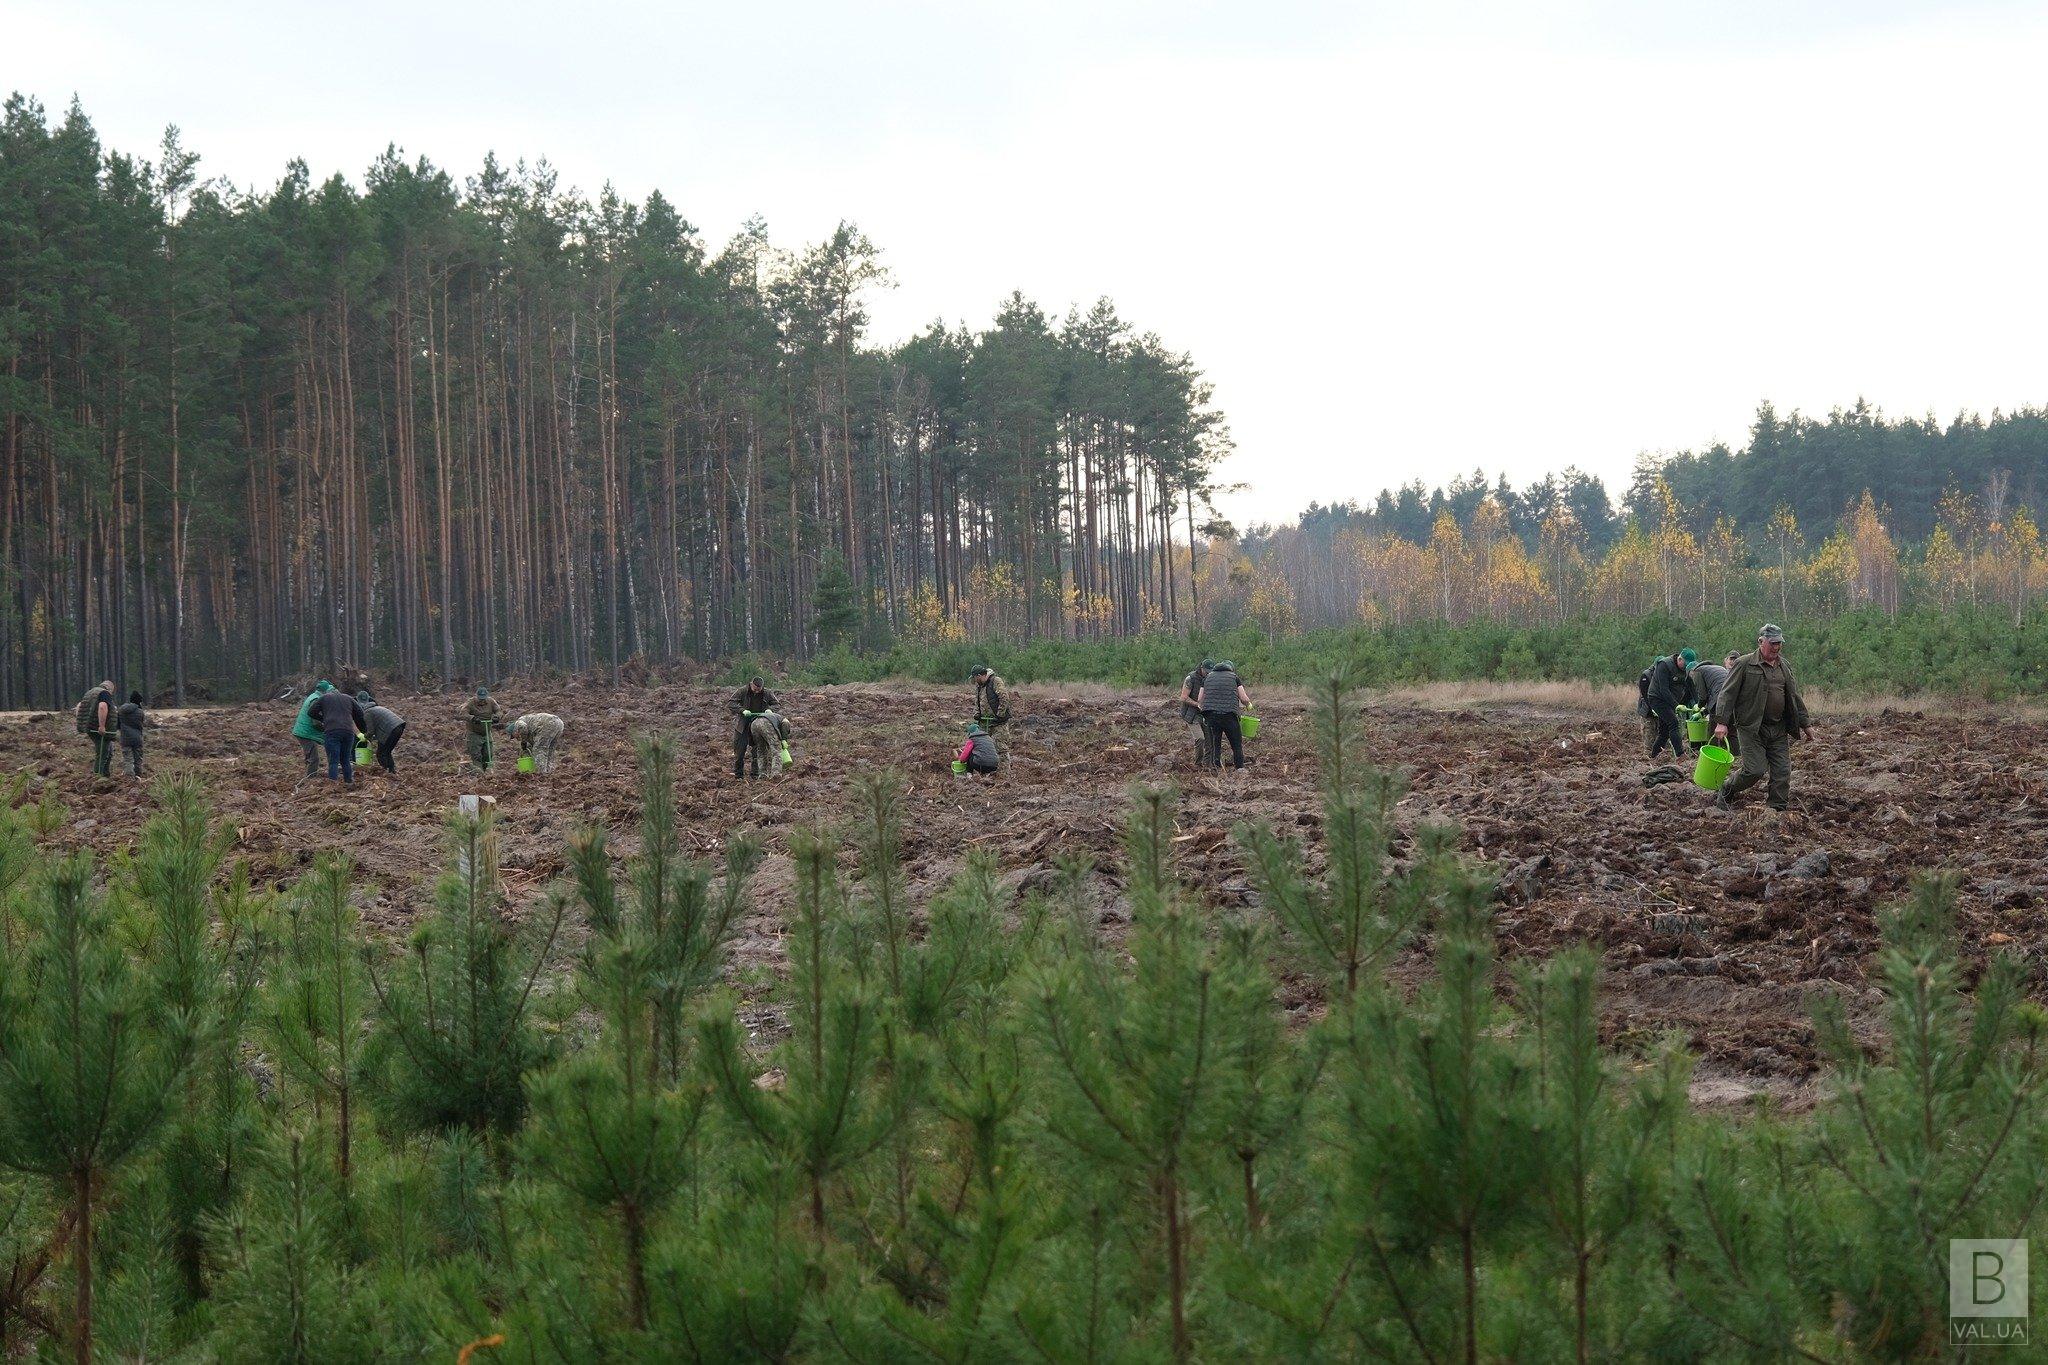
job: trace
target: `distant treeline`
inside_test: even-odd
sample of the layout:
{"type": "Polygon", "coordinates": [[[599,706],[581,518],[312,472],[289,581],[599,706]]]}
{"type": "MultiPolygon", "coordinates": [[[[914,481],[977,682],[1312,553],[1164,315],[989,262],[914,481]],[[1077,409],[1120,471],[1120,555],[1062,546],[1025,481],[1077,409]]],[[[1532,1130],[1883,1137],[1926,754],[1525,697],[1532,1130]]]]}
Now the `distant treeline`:
{"type": "MultiPolygon", "coordinates": [[[[1661,477],[1696,522],[1726,516],[1739,527],[1762,527],[1784,506],[1805,526],[1828,530],[1868,489],[1897,535],[1916,542],[1933,532],[1941,498],[1951,491],[1976,498],[1994,519],[2005,506],[2041,507],[2048,496],[2048,409],[2024,407],[2010,413],[1960,414],[1945,426],[1932,417],[1891,420],[1860,398],[1850,409],[1834,409],[1824,421],[1795,412],[1783,417],[1769,401],[1759,405],[1746,445],[1734,450],[1719,442],[1703,450],[1640,456],[1630,485],[1615,498],[1602,479],[1572,467],[1517,489],[1503,475],[1490,479],[1479,469],[1434,488],[1419,480],[1382,492],[1367,506],[1353,501],[1313,505],[1297,520],[1296,529],[1325,534],[1344,529],[1390,533],[1417,542],[1427,541],[1441,512],[1466,525],[1489,498],[1499,506],[1510,530],[1533,545],[1545,520],[1561,508],[1571,514],[1592,553],[1605,553],[1633,519],[1651,530],[1663,525],[1664,504],[1656,484],[1661,477]]],[[[1262,531],[1247,535],[1247,546],[1259,544],[1262,531]]]]}
{"type": "Polygon", "coordinates": [[[1246,619],[1277,635],[1295,626],[1426,619],[1531,623],[1590,615],[1721,610],[1822,615],[1857,606],[2002,606],[2015,623],[2048,592],[2048,560],[2037,515],[2048,492],[2048,416],[2036,409],[1952,422],[1888,421],[1860,402],[1819,422],[1761,407],[1746,448],[1643,458],[1618,508],[1599,480],[1574,469],[1519,489],[1476,473],[1431,491],[1418,483],[1382,493],[1373,506],[1315,506],[1289,527],[1256,528],[1227,553],[1236,558],[1221,577],[1241,590],[1208,593],[1211,626],[1246,619]]]}

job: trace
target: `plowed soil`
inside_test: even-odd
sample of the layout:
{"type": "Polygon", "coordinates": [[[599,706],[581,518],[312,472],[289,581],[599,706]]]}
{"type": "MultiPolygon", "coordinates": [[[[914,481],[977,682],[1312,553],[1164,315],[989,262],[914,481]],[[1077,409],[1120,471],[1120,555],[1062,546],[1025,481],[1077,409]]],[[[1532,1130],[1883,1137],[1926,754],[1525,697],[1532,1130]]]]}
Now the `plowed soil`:
{"type": "MultiPolygon", "coordinates": [[[[1523,704],[1443,711],[1370,703],[1368,719],[1381,759],[1409,773],[1402,823],[1449,818],[1500,877],[1499,931],[1508,956],[1584,940],[1600,950],[1608,967],[1605,1030],[1623,1048],[1681,1029],[1702,1057],[1696,1096],[1706,1103],[1768,1092],[1798,1104],[1817,1070],[1807,1008],[1817,992],[1841,993],[1860,1022],[1873,1020],[1877,909],[1903,894],[1916,870],[1949,869],[1960,878],[1964,950],[1973,963],[1999,945],[2048,964],[2048,726],[1993,715],[1896,713],[1828,716],[1815,743],[1794,746],[1794,811],[1767,812],[1759,798],[1730,816],[1689,783],[1646,787],[1636,718],[1523,704]]],[[[940,884],[974,847],[994,851],[1014,888],[1045,885],[1060,852],[1099,854],[1098,903],[1111,933],[1125,917],[1112,866],[1126,789],[1133,779],[1172,779],[1181,785],[1180,870],[1217,905],[1244,905],[1255,897],[1230,831],[1239,820],[1264,820],[1313,840],[1320,821],[1305,703],[1263,694],[1263,729],[1244,773],[1200,773],[1176,707],[1161,698],[1094,687],[1022,687],[997,778],[955,778],[947,767],[972,696],[966,687],[852,686],[780,693],[796,729],[794,769],[773,781],[732,779],[725,691],[709,688],[506,687],[499,695],[509,714],[545,709],[568,721],[562,760],[553,776],[517,776],[506,753],[490,775],[467,765],[452,697],[383,695],[410,723],[394,777],[370,772],[353,789],[302,775],[291,701],[162,713],[146,754],[150,770],[189,765],[202,773],[260,878],[284,884],[325,847],[349,849],[363,867],[363,918],[374,929],[397,932],[421,914],[439,857],[440,820],[464,792],[496,797],[515,914],[561,870],[565,835],[587,821],[610,826],[627,849],[637,810],[630,737],[651,726],[685,737],[680,803],[686,844],[711,855],[734,829],[759,830],[771,848],[735,965],[754,990],[781,958],[777,925],[790,883],[786,836],[806,821],[842,819],[855,775],[890,766],[906,773],[905,844],[914,888],[940,884]]],[[[71,813],[55,842],[111,849],[133,840],[150,802],[131,780],[97,783],[68,713],[0,723],[0,773],[26,770],[58,792],[71,813]]],[[[1307,981],[1287,982],[1288,1004],[1306,1017],[1320,1007],[1307,981]]]]}

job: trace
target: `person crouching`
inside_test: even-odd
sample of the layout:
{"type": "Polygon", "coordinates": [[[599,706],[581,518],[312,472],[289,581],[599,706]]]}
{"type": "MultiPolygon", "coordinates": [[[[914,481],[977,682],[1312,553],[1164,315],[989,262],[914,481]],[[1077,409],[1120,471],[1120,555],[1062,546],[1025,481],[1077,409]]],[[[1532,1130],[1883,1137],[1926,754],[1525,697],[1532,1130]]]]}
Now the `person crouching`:
{"type": "Polygon", "coordinates": [[[970,723],[967,727],[965,740],[955,755],[955,771],[981,775],[995,774],[999,769],[1000,763],[997,747],[991,734],[979,723],[970,723]]]}

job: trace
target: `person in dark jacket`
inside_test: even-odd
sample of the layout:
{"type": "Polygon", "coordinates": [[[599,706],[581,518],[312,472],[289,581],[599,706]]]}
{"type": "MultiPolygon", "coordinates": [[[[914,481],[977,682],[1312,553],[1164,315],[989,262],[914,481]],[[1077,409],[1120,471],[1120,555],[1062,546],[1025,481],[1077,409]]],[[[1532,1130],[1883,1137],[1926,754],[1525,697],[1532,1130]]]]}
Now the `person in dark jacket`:
{"type": "Polygon", "coordinates": [[[124,764],[130,775],[139,780],[143,776],[142,763],[143,733],[146,723],[142,694],[137,690],[130,693],[127,702],[120,707],[117,716],[118,737],[124,764]]]}
{"type": "Polygon", "coordinates": [[[357,703],[363,710],[367,723],[365,731],[375,750],[375,759],[379,768],[395,775],[394,750],[405,732],[406,721],[389,708],[378,704],[368,689],[363,689],[356,694],[357,703]]]}
{"type": "Polygon", "coordinates": [[[354,752],[357,735],[367,730],[367,719],[362,708],[353,697],[337,689],[320,695],[314,702],[309,713],[321,730],[328,761],[328,779],[353,784],[354,752]]]}
{"type": "Polygon", "coordinates": [[[1241,714],[1252,703],[1237,674],[1232,661],[1219,661],[1205,678],[1201,694],[1201,706],[1209,736],[1209,758],[1211,766],[1220,768],[1222,741],[1227,738],[1232,746],[1234,769],[1243,769],[1244,762],[1241,714]]]}
{"type": "Polygon", "coordinates": [[[1674,757],[1683,759],[1688,753],[1688,745],[1676,712],[1678,705],[1691,701],[1692,691],[1688,670],[1697,658],[1696,652],[1688,647],[1672,655],[1659,658],[1651,667],[1647,698],[1652,724],[1648,756],[1654,761],[1668,743],[1674,757]]]}
{"type": "Polygon", "coordinates": [[[1715,736],[1722,739],[1732,731],[1738,736],[1741,765],[1716,794],[1716,805],[1723,810],[1731,809],[1732,798],[1768,777],[1768,804],[1778,811],[1790,808],[1790,739],[1795,734],[1805,741],[1813,739],[1809,716],[1803,697],[1782,657],[1784,634],[1778,625],[1767,623],[1760,630],[1757,650],[1739,659],[1731,671],[1714,709],[1715,736]]]}
{"type": "Polygon", "coordinates": [[[1185,677],[1180,699],[1182,721],[1194,727],[1197,759],[1198,766],[1208,760],[1209,736],[1203,717],[1200,700],[1203,685],[1209,673],[1215,666],[1214,660],[1204,659],[1196,669],[1185,677]]]}
{"type": "Polygon", "coordinates": [[[754,677],[734,694],[728,703],[736,722],[732,744],[734,778],[743,778],[751,744],[750,724],[757,717],[777,708],[778,700],[772,692],[768,691],[762,678],[754,677]]]}

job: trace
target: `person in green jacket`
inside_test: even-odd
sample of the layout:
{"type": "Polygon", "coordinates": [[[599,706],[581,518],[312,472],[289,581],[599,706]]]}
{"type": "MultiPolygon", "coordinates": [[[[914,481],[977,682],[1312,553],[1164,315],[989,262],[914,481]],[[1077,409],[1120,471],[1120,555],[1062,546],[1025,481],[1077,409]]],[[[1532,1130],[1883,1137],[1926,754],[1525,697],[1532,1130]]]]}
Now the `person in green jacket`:
{"type": "Polygon", "coordinates": [[[1774,810],[1788,810],[1790,795],[1790,739],[1796,733],[1804,742],[1813,739],[1807,707],[1782,655],[1784,635],[1780,627],[1767,623],[1760,629],[1757,650],[1738,659],[1724,682],[1713,711],[1716,739],[1725,739],[1732,728],[1739,739],[1740,769],[1726,781],[1715,798],[1717,807],[1730,810],[1733,798],[1768,777],[1768,803],[1774,810]]]}
{"type": "Polygon", "coordinates": [[[304,760],[306,777],[318,777],[322,775],[321,765],[324,755],[322,728],[311,718],[311,709],[319,697],[332,690],[332,684],[325,680],[318,681],[303,703],[293,726],[292,735],[299,742],[304,760]]]}

